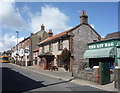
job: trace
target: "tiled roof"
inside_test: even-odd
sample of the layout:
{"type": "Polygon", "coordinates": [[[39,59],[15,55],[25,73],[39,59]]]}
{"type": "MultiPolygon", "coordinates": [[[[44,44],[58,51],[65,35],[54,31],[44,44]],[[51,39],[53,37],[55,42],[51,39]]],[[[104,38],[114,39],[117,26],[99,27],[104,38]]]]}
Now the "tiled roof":
{"type": "MultiPolygon", "coordinates": [[[[62,36],[67,35],[67,33],[77,28],[82,25],[84,24],[82,24],[80,24],[76,26],[61,33],[54,36],[48,38],[38,43],[38,45],[39,45],[52,40],[58,38],[62,36]]],[[[94,32],[100,37],[101,37],[89,24],[85,24],[86,25],[87,25],[92,29],[93,29],[94,32]]]]}
{"type": "Polygon", "coordinates": [[[116,32],[114,32],[106,35],[105,39],[108,39],[113,38],[120,37],[120,31],[116,32]]]}
{"type": "Polygon", "coordinates": [[[39,50],[39,48],[38,47],[34,49],[33,52],[38,52],[39,50]]]}
{"type": "Polygon", "coordinates": [[[25,39],[18,43],[22,43],[26,40],[30,38],[30,36],[26,38],[23,38],[25,39]]]}
{"type": "Polygon", "coordinates": [[[104,40],[106,38],[102,37],[101,36],[101,40],[104,40]]]}
{"type": "Polygon", "coordinates": [[[67,30],[61,33],[54,36],[48,38],[40,42],[39,44],[41,44],[45,42],[49,41],[62,36],[67,35],[67,31],[68,32],[72,29],[68,29],[70,30],[67,30]]]}

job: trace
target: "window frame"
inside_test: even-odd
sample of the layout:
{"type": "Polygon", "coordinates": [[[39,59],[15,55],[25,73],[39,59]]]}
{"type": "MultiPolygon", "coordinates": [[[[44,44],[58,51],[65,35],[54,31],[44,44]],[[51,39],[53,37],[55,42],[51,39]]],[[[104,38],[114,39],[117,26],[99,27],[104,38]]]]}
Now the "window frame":
{"type": "Polygon", "coordinates": [[[50,43],[49,46],[49,51],[52,52],[53,50],[53,43],[50,43]]]}
{"type": "Polygon", "coordinates": [[[44,46],[42,46],[42,53],[44,53],[44,46]]]}
{"type": "Polygon", "coordinates": [[[63,48],[63,40],[61,38],[58,42],[58,50],[62,50],[63,48]]]}

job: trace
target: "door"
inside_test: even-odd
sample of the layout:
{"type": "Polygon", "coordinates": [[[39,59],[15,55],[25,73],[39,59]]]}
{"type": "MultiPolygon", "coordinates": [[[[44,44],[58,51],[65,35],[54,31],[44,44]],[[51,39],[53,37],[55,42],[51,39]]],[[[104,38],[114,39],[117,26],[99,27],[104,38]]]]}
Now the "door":
{"type": "Polygon", "coordinates": [[[35,57],[35,65],[37,65],[37,57],[35,57]]]}
{"type": "Polygon", "coordinates": [[[101,65],[101,83],[102,85],[110,83],[110,63],[108,62],[102,62],[101,65]]]}

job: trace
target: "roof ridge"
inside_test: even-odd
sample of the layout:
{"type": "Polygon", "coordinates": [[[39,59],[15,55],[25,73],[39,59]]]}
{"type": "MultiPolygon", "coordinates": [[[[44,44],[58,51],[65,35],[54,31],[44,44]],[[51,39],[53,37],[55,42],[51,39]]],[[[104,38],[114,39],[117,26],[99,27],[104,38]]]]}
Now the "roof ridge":
{"type": "Polygon", "coordinates": [[[101,37],[89,24],[81,23],[83,24],[78,24],[78,25],[74,27],[64,31],[54,36],[48,38],[38,43],[39,44],[41,44],[45,42],[59,37],[67,34],[67,32],[73,31],[75,29],[84,24],[84,25],[88,25],[91,29],[93,29],[95,33],[101,37]]]}

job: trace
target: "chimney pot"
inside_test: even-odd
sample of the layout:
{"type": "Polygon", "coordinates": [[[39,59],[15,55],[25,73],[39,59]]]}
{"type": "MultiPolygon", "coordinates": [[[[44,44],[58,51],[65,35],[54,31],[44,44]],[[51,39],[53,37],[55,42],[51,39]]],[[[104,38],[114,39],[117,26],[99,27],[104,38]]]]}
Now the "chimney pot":
{"type": "Polygon", "coordinates": [[[48,31],[49,37],[50,37],[54,36],[53,35],[52,29],[49,29],[49,33],[48,31]]]}
{"type": "Polygon", "coordinates": [[[30,33],[30,36],[34,35],[32,34],[34,33],[30,33]]]}
{"type": "Polygon", "coordinates": [[[87,16],[85,11],[83,9],[82,11],[82,15],[80,17],[80,23],[82,24],[85,23],[83,24],[88,24],[88,16],[87,16]]]}
{"type": "Polygon", "coordinates": [[[41,30],[45,30],[45,27],[43,23],[41,26],[41,30]]]}
{"type": "Polygon", "coordinates": [[[82,11],[82,15],[86,15],[86,13],[83,9],[82,11]]]}

